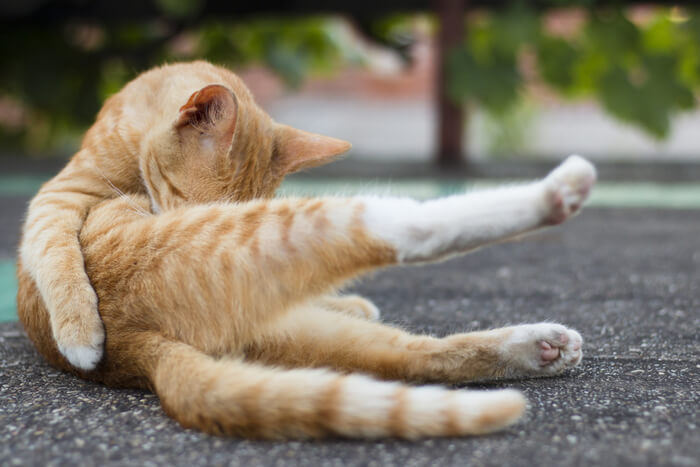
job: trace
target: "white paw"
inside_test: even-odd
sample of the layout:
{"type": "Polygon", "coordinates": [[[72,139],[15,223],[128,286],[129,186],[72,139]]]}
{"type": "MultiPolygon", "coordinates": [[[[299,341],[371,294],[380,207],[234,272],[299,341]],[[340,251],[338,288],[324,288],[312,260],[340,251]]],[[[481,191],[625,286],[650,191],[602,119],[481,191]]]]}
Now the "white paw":
{"type": "Polygon", "coordinates": [[[580,334],[576,331],[559,324],[549,323],[537,323],[517,326],[513,327],[509,336],[501,345],[501,352],[508,368],[507,372],[510,377],[527,376],[546,376],[555,375],[575,366],[581,361],[583,340],[580,334]]]}
{"type": "Polygon", "coordinates": [[[59,351],[71,365],[84,371],[94,370],[103,356],[103,349],[105,337],[105,331],[96,306],[92,312],[83,314],[78,321],[54,330],[54,336],[59,351]]]}
{"type": "Polygon", "coordinates": [[[86,371],[95,369],[103,355],[102,344],[96,347],[78,346],[58,346],[60,352],[69,362],[73,366],[86,371]]]}
{"type": "Polygon", "coordinates": [[[547,218],[549,224],[560,224],[578,211],[588,196],[592,187],[596,180],[596,170],[591,163],[579,156],[571,155],[561,165],[556,168],[545,178],[544,182],[547,193],[547,201],[550,209],[547,218]]]}
{"type": "Polygon", "coordinates": [[[71,365],[79,369],[87,371],[95,369],[103,356],[104,349],[105,333],[104,327],[98,311],[98,298],[87,280],[83,282],[66,283],[62,293],[56,295],[54,302],[63,303],[62,307],[49,308],[49,313],[53,336],[59,351],[71,365]]]}

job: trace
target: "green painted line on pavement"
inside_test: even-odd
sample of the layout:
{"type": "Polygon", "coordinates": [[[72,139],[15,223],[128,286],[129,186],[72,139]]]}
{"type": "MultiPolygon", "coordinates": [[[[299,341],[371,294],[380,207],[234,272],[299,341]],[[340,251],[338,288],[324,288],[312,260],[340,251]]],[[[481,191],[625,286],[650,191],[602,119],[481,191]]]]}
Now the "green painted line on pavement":
{"type": "MultiPolygon", "coordinates": [[[[314,196],[324,194],[342,195],[367,194],[389,194],[407,196],[420,199],[433,198],[470,190],[497,186],[506,183],[520,183],[516,181],[490,180],[479,180],[467,182],[444,182],[418,179],[389,181],[383,180],[318,178],[320,179],[293,179],[285,181],[280,190],[280,194],[287,195],[314,196]]],[[[609,182],[601,181],[595,187],[589,205],[603,207],[645,207],[679,209],[700,209],[700,183],[609,182]]],[[[46,180],[46,176],[28,175],[0,175],[0,196],[32,196],[46,180]]]]}
{"type": "Polygon", "coordinates": [[[687,183],[664,184],[652,183],[604,183],[597,184],[592,193],[589,205],[603,207],[627,207],[673,209],[700,209],[700,183],[695,184],[687,183]]]}
{"type": "Polygon", "coordinates": [[[13,321],[17,321],[16,300],[16,295],[17,287],[15,271],[15,265],[14,261],[4,260],[0,262],[0,322],[13,321]]]}
{"type": "Polygon", "coordinates": [[[44,182],[46,182],[49,178],[48,176],[32,175],[0,175],[0,196],[30,196],[36,193],[44,182]]]}
{"type": "MultiPolygon", "coordinates": [[[[336,180],[289,180],[282,185],[280,193],[284,195],[293,195],[310,196],[322,194],[347,195],[364,194],[389,194],[405,196],[421,199],[433,198],[471,190],[488,188],[506,184],[520,183],[518,181],[482,180],[461,183],[457,182],[443,182],[419,180],[399,180],[391,182],[373,182],[357,180],[336,180]]],[[[681,209],[700,209],[700,184],[682,183],[621,182],[598,182],[587,205],[594,207],[627,207],[681,209]]]]}

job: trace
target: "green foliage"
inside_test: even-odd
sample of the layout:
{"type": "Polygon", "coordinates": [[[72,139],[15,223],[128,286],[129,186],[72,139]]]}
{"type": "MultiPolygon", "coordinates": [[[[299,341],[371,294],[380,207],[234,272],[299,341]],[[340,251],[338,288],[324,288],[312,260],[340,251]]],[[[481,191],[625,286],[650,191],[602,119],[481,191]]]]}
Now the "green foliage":
{"type": "MultiPolygon", "coordinates": [[[[238,22],[212,21],[189,24],[204,9],[205,0],[155,0],[163,16],[150,22],[93,24],[79,21],[69,24],[13,26],[9,23],[0,28],[0,111],[8,98],[22,103],[24,125],[5,125],[0,118],[0,141],[5,146],[15,146],[33,151],[73,147],[79,134],[91,123],[102,102],[141,71],[161,62],[202,58],[233,67],[255,62],[267,65],[290,86],[299,86],[310,73],[326,73],[345,63],[363,63],[363,52],[349,37],[342,22],[328,17],[246,19],[238,22]]],[[[668,136],[671,116],[697,105],[693,92],[700,83],[700,11],[660,8],[643,24],[631,22],[622,9],[599,6],[612,3],[590,0],[550,0],[553,8],[577,5],[588,15],[582,27],[563,37],[553,35],[544,27],[546,10],[533,10],[531,2],[519,1],[507,9],[470,15],[464,43],[449,53],[447,90],[456,101],[471,102],[501,117],[519,105],[523,88],[533,75],[564,97],[597,99],[611,115],[638,126],[657,138],[668,136]]],[[[398,14],[376,21],[374,32],[402,51],[411,43],[412,18],[398,14]]]]}
{"type": "Polygon", "coordinates": [[[239,23],[228,25],[217,23],[206,24],[199,29],[198,33],[200,37],[199,46],[192,56],[203,57],[219,63],[236,65],[253,61],[261,61],[273,69],[292,87],[299,86],[310,71],[327,72],[337,67],[341,62],[350,61],[354,58],[350,49],[343,41],[339,23],[322,17],[291,19],[263,19],[250,23],[239,23]]]}
{"type": "Polygon", "coordinates": [[[483,141],[486,152],[491,159],[508,158],[515,154],[522,153],[529,150],[528,144],[532,141],[531,134],[537,113],[536,107],[532,101],[526,99],[522,99],[506,113],[498,114],[482,112],[471,115],[473,125],[470,131],[479,134],[477,138],[483,141]]]}
{"type": "Polygon", "coordinates": [[[449,71],[448,92],[451,98],[458,100],[467,99],[475,101],[492,111],[500,113],[510,108],[516,100],[519,87],[521,83],[521,77],[517,70],[516,58],[512,56],[494,54],[485,59],[479,59],[478,55],[465,48],[459,48],[452,51],[448,58],[449,71]],[[455,80],[454,77],[461,77],[455,80]]]}
{"type": "MultiPolygon", "coordinates": [[[[331,18],[312,17],[308,18],[282,19],[263,18],[241,22],[210,22],[187,28],[177,20],[116,24],[100,24],[78,23],[66,25],[9,27],[0,29],[0,99],[9,96],[22,102],[28,123],[19,129],[6,128],[0,123],[0,141],[6,147],[17,147],[31,151],[75,147],[77,137],[93,120],[103,101],[139,73],[156,64],[181,60],[204,59],[230,66],[238,66],[256,62],[265,64],[275,72],[290,86],[299,86],[309,73],[330,71],[343,62],[361,61],[361,54],[344,40],[342,23],[331,18]],[[186,44],[179,49],[174,44],[179,41],[186,44]]],[[[168,18],[184,18],[196,12],[203,3],[198,0],[160,0],[156,2],[168,18]]]]}
{"type": "Polygon", "coordinates": [[[581,58],[580,50],[577,47],[565,40],[556,37],[540,36],[536,44],[538,57],[548,57],[544,60],[540,59],[537,63],[539,73],[544,81],[560,92],[566,94],[573,89],[576,79],[575,71],[577,64],[581,58]]]}
{"type": "Polygon", "coordinates": [[[455,99],[473,101],[495,114],[503,114],[518,102],[524,84],[523,71],[517,59],[525,52],[535,55],[537,77],[562,95],[572,97],[592,97],[598,100],[608,112],[619,119],[638,126],[657,138],[668,136],[671,118],[675,113],[693,108],[696,102],[693,90],[700,85],[700,12],[690,11],[685,18],[673,18],[674,10],[659,7],[650,23],[640,26],[629,20],[620,8],[588,8],[586,25],[565,38],[554,36],[547,31],[535,13],[521,1],[502,14],[493,14],[469,24],[468,34],[465,43],[451,52],[448,63],[448,90],[455,99]]]}
{"type": "Polygon", "coordinates": [[[451,51],[447,61],[448,73],[448,93],[454,100],[470,99],[494,112],[501,113],[511,107],[518,97],[518,92],[523,80],[518,69],[518,56],[522,44],[530,42],[535,38],[539,29],[539,18],[519,4],[502,14],[468,25],[469,33],[464,45],[451,51]]]}
{"type": "Polygon", "coordinates": [[[167,15],[174,18],[188,18],[198,13],[204,5],[204,0],[155,0],[156,5],[167,15]]]}

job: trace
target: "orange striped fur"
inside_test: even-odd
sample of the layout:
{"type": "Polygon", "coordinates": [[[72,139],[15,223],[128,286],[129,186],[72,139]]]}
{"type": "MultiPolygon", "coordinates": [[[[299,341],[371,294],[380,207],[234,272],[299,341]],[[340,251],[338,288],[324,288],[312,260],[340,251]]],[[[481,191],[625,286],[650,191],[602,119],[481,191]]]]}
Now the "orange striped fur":
{"type": "MultiPolygon", "coordinates": [[[[163,67],[143,74],[108,101],[77,155],[59,175],[45,185],[30,206],[18,266],[18,311],[30,339],[50,364],[84,378],[114,386],[150,388],[160,397],[164,410],[183,425],[218,434],[273,438],[336,436],[365,437],[451,436],[489,432],[514,422],[524,412],[525,400],[517,391],[465,391],[384,381],[451,382],[541,374],[513,362],[515,349],[525,348],[536,353],[543,340],[529,337],[518,327],[438,338],[412,334],[375,322],[379,311],[363,297],[334,295],[344,282],[370,270],[399,262],[399,248],[367,229],[366,202],[359,198],[275,199],[272,194],[286,173],[325,162],[348,149],[348,143],[299,131],[274,122],[257,107],[245,87],[232,73],[203,62],[163,67]],[[83,345],[95,326],[105,327],[104,354],[94,368],[78,366],[59,350],[62,340],[83,345]]],[[[558,330],[552,339],[568,339],[558,330]]]]}

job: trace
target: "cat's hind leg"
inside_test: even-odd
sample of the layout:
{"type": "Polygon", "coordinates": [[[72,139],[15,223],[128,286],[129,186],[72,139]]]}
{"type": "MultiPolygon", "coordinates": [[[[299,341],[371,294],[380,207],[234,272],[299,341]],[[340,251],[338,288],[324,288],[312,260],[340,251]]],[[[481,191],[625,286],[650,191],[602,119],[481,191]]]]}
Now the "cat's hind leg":
{"type": "Polygon", "coordinates": [[[358,438],[450,436],[458,436],[490,432],[514,423],[525,410],[525,399],[519,392],[512,390],[480,391],[451,390],[439,387],[412,387],[393,382],[383,382],[361,375],[346,375],[323,369],[298,369],[284,370],[232,359],[215,359],[189,346],[156,335],[144,333],[134,337],[132,358],[140,362],[165,411],[185,427],[194,427],[213,434],[236,435],[257,438],[303,438],[337,436],[358,438]]]}
{"type": "Polygon", "coordinates": [[[443,382],[456,383],[472,381],[532,377],[553,376],[577,365],[582,357],[582,339],[578,333],[559,324],[547,323],[529,324],[476,332],[456,334],[441,338],[412,334],[397,328],[355,317],[327,311],[311,304],[293,310],[261,331],[259,339],[246,348],[247,358],[268,364],[292,367],[327,367],[346,372],[361,371],[385,379],[394,379],[418,382],[443,382]]]}
{"type": "MultiPolygon", "coordinates": [[[[247,298],[244,308],[250,316],[250,310],[282,310],[326,293],[343,282],[371,269],[399,263],[412,263],[438,260],[561,222],[578,211],[588,195],[596,177],[595,168],[581,157],[572,156],[542,180],[523,185],[476,192],[423,202],[408,199],[360,197],[347,199],[324,198],[311,200],[294,199],[259,202],[237,207],[224,222],[230,221],[234,231],[226,238],[227,250],[214,249],[215,255],[207,253],[203,257],[219,258],[219,266],[210,270],[218,276],[227,276],[216,272],[222,266],[226,270],[225,251],[233,254],[228,261],[240,265],[233,275],[236,283],[245,283],[247,287],[235,296],[238,301],[247,298]]],[[[367,315],[372,317],[374,310],[368,310],[367,315]]]]}
{"type": "Polygon", "coordinates": [[[396,249],[399,262],[410,263],[438,260],[456,254],[462,254],[492,243],[506,240],[539,228],[561,223],[578,211],[587,197],[596,179],[595,169],[589,162],[579,156],[571,156],[541,181],[527,184],[480,191],[422,202],[408,199],[365,197],[366,208],[364,218],[367,230],[396,249]]]}

